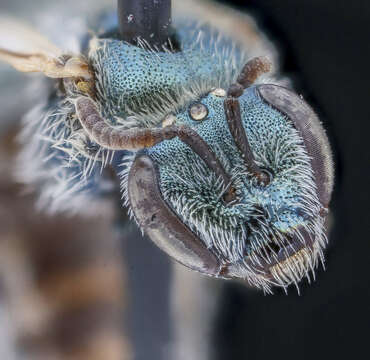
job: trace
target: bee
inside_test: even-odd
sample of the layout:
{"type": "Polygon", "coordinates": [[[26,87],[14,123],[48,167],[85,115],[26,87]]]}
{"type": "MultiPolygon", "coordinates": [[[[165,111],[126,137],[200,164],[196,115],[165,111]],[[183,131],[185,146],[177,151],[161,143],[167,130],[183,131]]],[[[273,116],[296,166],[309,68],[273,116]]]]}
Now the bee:
{"type": "MultiPolygon", "coordinates": [[[[129,212],[143,232],[170,257],[189,268],[214,278],[242,280],[271,294],[273,285],[286,288],[312,276],[320,260],[324,264],[324,249],[327,243],[327,221],[333,184],[333,164],[329,142],[317,115],[301,97],[275,80],[264,77],[278,63],[270,44],[257,30],[250,19],[234,17],[236,22],[247,24],[240,34],[230,30],[234,24],[198,23],[196,15],[175,16],[172,23],[174,32],[161,46],[139,37],[134,44],[126,41],[118,30],[135,20],[135,15],[110,14],[101,16],[94,35],[86,43],[86,36],[80,40],[81,48],[79,53],[64,53],[39,34],[30,33],[32,50],[14,50],[9,47],[0,48],[0,58],[22,72],[40,72],[53,80],[46,100],[26,117],[22,138],[24,146],[19,161],[19,179],[39,188],[41,205],[55,211],[99,213],[101,201],[111,191],[102,174],[109,168],[120,178],[123,201],[129,212]]],[[[194,5],[194,13],[200,8],[194,5]]]]}

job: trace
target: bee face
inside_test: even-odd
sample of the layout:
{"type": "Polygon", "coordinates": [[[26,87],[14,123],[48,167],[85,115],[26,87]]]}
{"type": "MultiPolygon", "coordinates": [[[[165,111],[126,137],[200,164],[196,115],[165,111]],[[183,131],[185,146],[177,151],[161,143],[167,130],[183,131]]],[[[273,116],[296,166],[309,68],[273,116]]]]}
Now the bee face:
{"type": "Polygon", "coordinates": [[[285,287],[292,282],[297,282],[315,268],[325,246],[325,217],[332,187],[331,159],[326,137],[316,116],[304,101],[290,91],[275,85],[261,85],[248,88],[239,99],[243,128],[248,138],[256,163],[269,177],[268,183],[260,182],[245,164],[245,154],[241,153],[236,140],[229,128],[225,113],[225,97],[211,92],[197,103],[197,108],[207,109],[207,116],[200,121],[191,117],[191,107],[176,114],[176,122],[191,126],[210,147],[230,177],[231,183],[227,184],[188,146],[176,138],[159,144],[137,155],[130,170],[128,185],[129,200],[136,219],[145,232],[165,251],[176,260],[191,268],[211,276],[244,279],[268,292],[272,284],[285,287]],[[225,193],[232,187],[234,195],[232,200],[225,201],[225,193]]]}

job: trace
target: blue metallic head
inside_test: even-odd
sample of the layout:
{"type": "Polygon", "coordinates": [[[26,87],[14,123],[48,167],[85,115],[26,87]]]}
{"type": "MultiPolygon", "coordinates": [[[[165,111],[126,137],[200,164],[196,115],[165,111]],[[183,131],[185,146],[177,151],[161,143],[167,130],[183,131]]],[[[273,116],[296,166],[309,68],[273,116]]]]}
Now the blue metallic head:
{"type": "MultiPolygon", "coordinates": [[[[291,283],[296,283],[316,267],[326,243],[325,224],[332,186],[332,168],[330,151],[326,136],[316,115],[303,100],[287,89],[274,85],[253,85],[257,77],[268,70],[269,66],[263,58],[256,58],[243,66],[243,55],[233,52],[227,43],[218,43],[218,56],[214,56],[214,49],[205,48],[184,38],[182,51],[156,53],[145,47],[134,47],[117,40],[98,40],[92,48],[91,57],[98,76],[98,95],[101,99],[101,112],[110,123],[138,128],[137,132],[123,133],[101,130],[95,140],[112,149],[123,147],[146,148],[135,156],[129,171],[124,171],[123,188],[128,203],[138,223],[154,242],[176,260],[191,268],[212,276],[227,278],[240,278],[269,292],[272,284],[285,287],[291,283]],[[121,143],[114,142],[121,136],[121,143]]],[[[92,126],[105,127],[100,123],[92,126]]]]}
{"type": "Polygon", "coordinates": [[[287,89],[274,85],[261,85],[248,87],[237,99],[242,127],[237,130],[245,133],[252,154],[243,153],[238,134],[230,123],[236,120],[227,116],[227,101],[230,97],[224,89],[216,89],[165,119],[171,119],[171,124],[181,124],[191,127],[207,144],[229,177],[229,183],[219,173],[210,167],[205,158],[193,151],[192,147],[177,138],[158,144],[138,155],[131,168],[128,184],[128,193],[134,215],[141,226],[155,242],[177,260],[192,268],[212,276],[245,279],[252,284],[270,292],[270,285],[286,286],[291,283],[296,283],[316,267],[326,243],[325,223],[332,185],[330,155],[326,153],[327,140],[316,116],[304,101],[287,89]],[[266,176],[262,182],[245,159],[251,155],[258,169],[266,176]],[[162,205],[153,208],[150,202],[162,205]],[[231,188],[233,197],[228,197],[231,188]],[[164,208],[167,212],[166,216],[162,214],[164,208]]]}

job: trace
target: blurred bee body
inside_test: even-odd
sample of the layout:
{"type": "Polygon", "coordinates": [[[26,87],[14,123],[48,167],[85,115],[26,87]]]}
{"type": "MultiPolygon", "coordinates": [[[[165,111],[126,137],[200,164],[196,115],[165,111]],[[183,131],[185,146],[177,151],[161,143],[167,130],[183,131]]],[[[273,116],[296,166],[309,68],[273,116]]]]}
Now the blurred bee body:
{"type": "Polygon", "coordinates": [[[3,135],[1,139],[2,170],[0,195],[1,199],[1,238],[0,242],[2,299],[1,304],[10,316],[17,353],[12,355],[14,359],[131,359],[131,353],[123,325],[124,311],[126,306],[125,279],[122,257],[117,250],[120,246],[118,237],[112,231],[114,217],[112,208],[105,213],[105,217],[95,218],[94,222],[80,217],[71,218],[63,216],[51,217],[38,212],[35,218],[34,198],[30,196],[19,196],[20,187],[8,177],[11,173],[15,155],[13,134],[9,134],[8,139],[3,135]]]}

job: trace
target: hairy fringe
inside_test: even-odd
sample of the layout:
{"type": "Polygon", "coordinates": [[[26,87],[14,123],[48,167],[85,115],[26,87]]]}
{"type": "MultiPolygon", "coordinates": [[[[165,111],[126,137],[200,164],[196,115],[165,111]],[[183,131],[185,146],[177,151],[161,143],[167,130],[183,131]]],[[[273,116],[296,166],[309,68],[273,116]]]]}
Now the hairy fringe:
{"type": "Polygon", "coordinates": [[[36,189],[39,193],[37,207],[42,210],[46,210],[50,213],[65,212],[72,214],[80,213],[87,215],[95,215],[107,211],[108,202],[96,195],[96,177],[101,175],[102,166],[106,165],[111,160],[111,154],[103,156],[101,150],[93,157],[82,157],[78,147],[81,142],[77,142],[75,133],[67,137],[68,128],[64,125],[71,110],[71,104],[67,102],[56,112],[45,110],[46,104],[38,105],[23,118],[24,126],[18,140],[24,145],[18,156],[15,174],[17,180],[27,185],[29,190],[36,189]]]}

